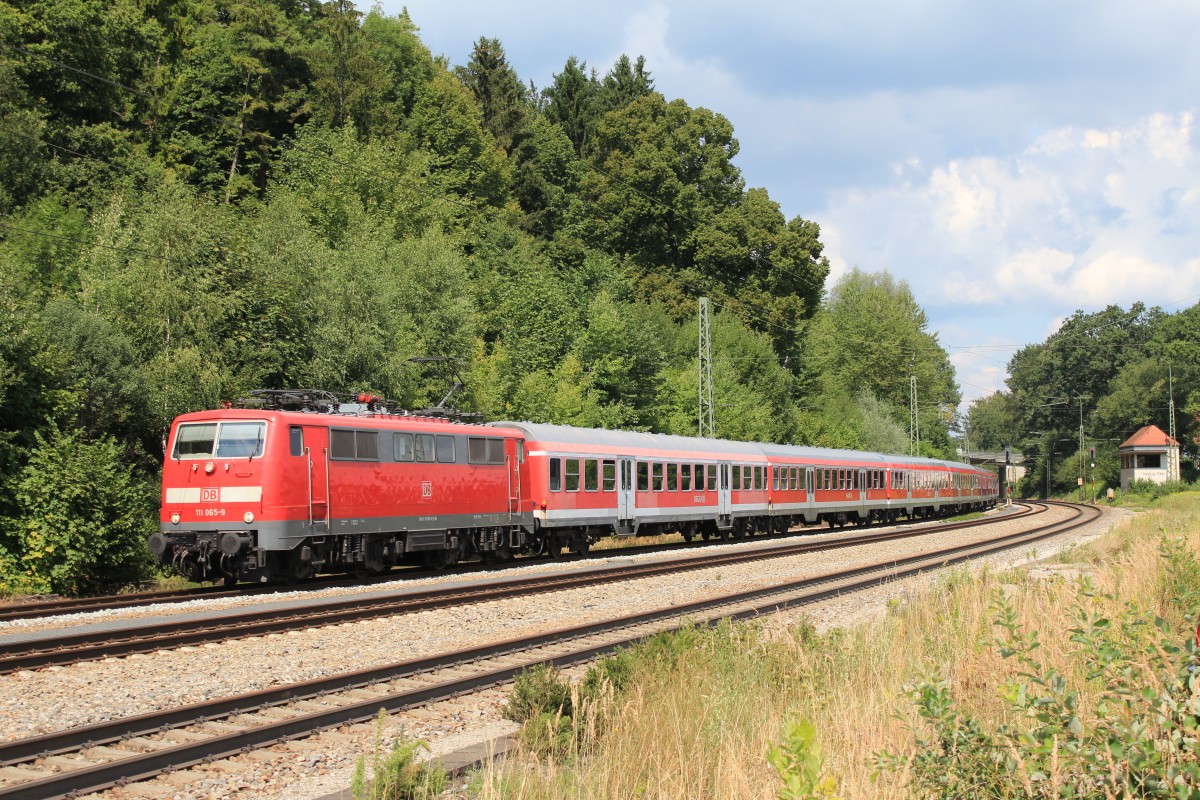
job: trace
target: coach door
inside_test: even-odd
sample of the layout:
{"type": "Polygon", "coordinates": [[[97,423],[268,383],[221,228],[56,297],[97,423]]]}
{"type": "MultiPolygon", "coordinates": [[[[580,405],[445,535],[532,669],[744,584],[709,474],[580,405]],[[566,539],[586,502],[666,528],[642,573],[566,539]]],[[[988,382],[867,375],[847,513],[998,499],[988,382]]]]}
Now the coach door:
{"type": "Polygon", "coordinates": [[[309,524],[315,531],[329,531],[330,513],[329,490],[330,486],[329,465],[329,429],[325,427],[303,426],[303,443],[304,453],[307,463],[307,489],[309,524]]]}
{"type": "Polygon", "coordinates": [[[509,520],[509,524],[519,524],[522,509],[522,499],[523,489],[521,481],[521,465],[524,460],[524,440],[510,438],[505,440],[505,460],[507,472],[507,488],[509,520]]]}
{"type": "Polygon", "coordinates": [[[729,517],[732,513],[732,505],[730,481],[730,465],[727,463],[720,463],[718,467],[719,474],[718,495],[718,512],[721,517],[729,517]]]}
{"type": "Polygon", "coordinates": [[[815,481],[814,468],[810,466],[805,468],[805,481],[804,486],[805,488],[806,506],[810,508],[814,506],[815,502],[815,481]]]}
{"type": "Polygon", "coordinates": [[[618,476],[618,520],[630,520],[634,518],[636,509],[636,492],[634,482],[634,461],[630,459],[621,459],[619,463],[618,476]]]}
{"type": "Polygon", "coordinates": [[[858,477],[859,499],[860,503],[864,503],[867,498],[866,490],[867,484],[867,469],[858,469],[858,477]]]}

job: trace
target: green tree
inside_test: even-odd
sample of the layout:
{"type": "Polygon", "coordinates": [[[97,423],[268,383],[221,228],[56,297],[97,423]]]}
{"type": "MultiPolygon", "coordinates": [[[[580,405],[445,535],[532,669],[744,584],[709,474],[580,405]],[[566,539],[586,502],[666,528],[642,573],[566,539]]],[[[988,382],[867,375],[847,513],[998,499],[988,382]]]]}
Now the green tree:
{"type": "Polygon", "coordinates": [[[600,114],[619,109],[653,92],[654,84],[650,74],[645,68],[645,58],[640,56],[632,63],[627,55],[622,54],[609,72],[601,82],[597,92],[596,105],[600,114]]]}
{"type": "Polygon", "coordinates": [[[519,146],[520,140],[525,134],[530,114],[525,87],[509,63],[499,40],[481,37],[475,45],[467,66],[455,68],[455,73],[474,97],[481,111],[484,126],[507,153],[511,154],[519,146]]]}
{"type": "Polygon", "coordinates": [[[351,0],[331,0],[319,6],[315,41],[309,46],[307,60],[312,72],[312,116],[315,121],[336,128],[352,123],[359,135],[365,138],[385,131],[388,115],[380,106],[380,98],[387,95],[391,76],[388,65],[379,55],[380,46],[364,32],[361,23],[362,13],[356,10],[351,0]]]}
{"type": "Polygon", "coordinates": [[[834,395],[844,392],[855,396],[865,391],[894,408],[907,429],[909,402],[909,375],[916,375],[922,442],[932,447],[931,454],[949,455],[948,420],[943,412],[958,406],[960,397],[948,355],[938,343],[936,334],[929,332],[927,318],[905,281],[897,281],[888,273],[869,273],[853,270],[841,278],[831,290],[826,306],[813,318],[805,344],[805,372],[822,393],[834,395]]]}
{"type": "Polygon", "coordinates": [[[586,62],[580,62],[574,55],[567,59],[563,72],[553,75],[551,85],[544,90],[546,118],[561,128],[573,145],[577,155],[582,155],[592,132],[593,125],[598,114],[597,97],[599,86],[594,74],[589,74],[586,62]]]}

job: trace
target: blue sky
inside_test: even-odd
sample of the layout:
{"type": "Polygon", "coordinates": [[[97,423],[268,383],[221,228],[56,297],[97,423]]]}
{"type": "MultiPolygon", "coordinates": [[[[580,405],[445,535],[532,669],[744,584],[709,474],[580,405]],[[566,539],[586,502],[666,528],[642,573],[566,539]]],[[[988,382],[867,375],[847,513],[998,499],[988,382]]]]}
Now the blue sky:
{"type": "Polygon", "coordinates": [[[753,2],[644,2],[572,3],[387,1],[387,14],[406,7],[432,51],[462,65],[479,36],[499,37],[520,77],[545,87],[571,54],[605,73],[620,54],[644,55],[659,92],[728,116],[742,147],[737,162],[749,186],[764,186],[789,216],[818,220],[835,277],[851,267],[892,273],[908,282],[951,356],[966,400],[1003,387],[1004,365],[1016,347],[1043,339],[1076,310],[1092,311],[1141,300],[1173,313],[1200,301],[1200,5],[1192,0],[1010,2],[753,2]]]}

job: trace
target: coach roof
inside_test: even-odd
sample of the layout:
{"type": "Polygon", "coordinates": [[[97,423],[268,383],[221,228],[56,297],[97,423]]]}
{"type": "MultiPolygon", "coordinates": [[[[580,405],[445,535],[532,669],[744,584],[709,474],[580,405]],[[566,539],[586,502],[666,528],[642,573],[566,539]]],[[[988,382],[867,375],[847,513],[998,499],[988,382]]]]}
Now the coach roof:
{"type": "Polygon", "coordinates": [[[584,445],[622,448],[631,450],[685,452],[704,454],[716,453],[731,456],[763,456],[762,448],[759,444],[661,434],[583,428],[546,424],[502,421],[488,424],[493,426],[514,428],[523,432],[529,441],[571,445],[584,445]]]}

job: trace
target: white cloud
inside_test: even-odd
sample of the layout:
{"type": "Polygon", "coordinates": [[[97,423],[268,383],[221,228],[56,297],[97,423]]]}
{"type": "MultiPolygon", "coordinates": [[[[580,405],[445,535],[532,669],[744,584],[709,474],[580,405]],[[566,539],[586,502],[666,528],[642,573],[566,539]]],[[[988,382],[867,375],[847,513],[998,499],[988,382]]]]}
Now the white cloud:
{"type": "Polygon", "coordinates": [[[911,166],[895,184],[871,191],[858,190],[837,195],[821,219],[827,229],[837,230],[834,260],[889,271],[908,279],[923,302],[1038,306],[1055,315],[1142,300],[1157,304],[1200,292],[1200,154],[1191,111],[1171,115],[1153,114],[1111,130],[1058,129],[1046,132],[1016,155],[983,155],[932,166],[920,177],[911,166]]]}

